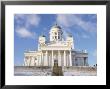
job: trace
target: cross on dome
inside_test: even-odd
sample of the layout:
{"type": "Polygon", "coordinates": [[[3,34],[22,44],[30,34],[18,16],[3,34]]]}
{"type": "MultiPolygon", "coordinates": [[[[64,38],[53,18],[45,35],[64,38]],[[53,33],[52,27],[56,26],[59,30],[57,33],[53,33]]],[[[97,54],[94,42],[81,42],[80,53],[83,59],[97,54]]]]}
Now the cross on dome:
{"type": "Polygon", "coordinates": [[[52,28],[56,28],[61,29],[61,28],[57,23],[53,26],[52,27],[52,28]]]}

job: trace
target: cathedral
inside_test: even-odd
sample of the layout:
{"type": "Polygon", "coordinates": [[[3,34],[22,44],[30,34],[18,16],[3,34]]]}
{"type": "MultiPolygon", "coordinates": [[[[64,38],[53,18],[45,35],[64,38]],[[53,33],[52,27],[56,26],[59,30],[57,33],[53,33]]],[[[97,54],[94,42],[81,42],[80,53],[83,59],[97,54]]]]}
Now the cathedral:
{"type": "Polygon", "coordinates": [[[56,24],[57,25],[52,26],[49,33],[49,41],[47,41],[45,36],[44,35],[40,36],[39,37],[38,50],[34,51],[25,51],[24,56],[24,66],[39,66],[37,67],[45,66],[52,67],[54,66],[54,62],[57,62],[58,66],[66,67],[77,66],[88,66],[88,54],[86,50],[78,51],[74,48],[74,40],[72,35],[68,34],[68,35],[65,40],[63,34],[63,32],[62,28],[56,24]]]}

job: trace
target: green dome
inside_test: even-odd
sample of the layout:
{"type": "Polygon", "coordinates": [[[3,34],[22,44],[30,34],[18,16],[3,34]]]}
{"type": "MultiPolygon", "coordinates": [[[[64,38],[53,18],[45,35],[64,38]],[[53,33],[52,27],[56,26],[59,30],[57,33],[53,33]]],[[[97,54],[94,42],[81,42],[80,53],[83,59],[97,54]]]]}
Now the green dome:
{"type": "Polygon", "coordinates": [[[71,35],[69,32],[68,37],[72,37],[72,33],[71,35]]]}
{"type": "Polygon", "coordinates": [[[61,29],[61,27],[56,24],[53,26],[52,27],[52,28],[56,28],[61,29]]]}

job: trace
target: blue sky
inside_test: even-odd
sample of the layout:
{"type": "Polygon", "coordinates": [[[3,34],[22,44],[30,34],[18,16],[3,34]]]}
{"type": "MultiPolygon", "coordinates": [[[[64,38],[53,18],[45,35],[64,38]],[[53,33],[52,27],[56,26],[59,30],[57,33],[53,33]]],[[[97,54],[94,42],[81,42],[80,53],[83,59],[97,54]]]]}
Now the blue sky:
{"type": "Polygon", "coordinates": [[[38,38],[39,36],[44,34],[47,38],[48,41],[49,39],[49,32],[51,27],[56,23],[61,26],[63,31],[64,31],[64,37],[66,37],[67,33],[71,33],[73,35],[75,48],[77,50],[82,50],[86,49],[89,55],[88,54],[88,59],[89,65],[93,65],[97,63],[97,15],[95,14],[15,14],[14,17],[14,65],[23,65],[24,59],[24,51],[27,50],[37,50],[38,42],[38,38]]]}

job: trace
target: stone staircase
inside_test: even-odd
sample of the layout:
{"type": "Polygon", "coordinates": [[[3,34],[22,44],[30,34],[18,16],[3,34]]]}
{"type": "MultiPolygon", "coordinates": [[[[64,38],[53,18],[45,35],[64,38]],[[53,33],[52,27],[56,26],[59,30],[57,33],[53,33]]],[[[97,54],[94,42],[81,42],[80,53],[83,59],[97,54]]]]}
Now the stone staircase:
{"type": "Polygon", "coordinates": [[[63,76],[63,74],[62,67],[57,65],[59,64],[58,63],[55,59],[54,64],[54,65],[52,69],[52,76],[63,76]]]}

